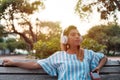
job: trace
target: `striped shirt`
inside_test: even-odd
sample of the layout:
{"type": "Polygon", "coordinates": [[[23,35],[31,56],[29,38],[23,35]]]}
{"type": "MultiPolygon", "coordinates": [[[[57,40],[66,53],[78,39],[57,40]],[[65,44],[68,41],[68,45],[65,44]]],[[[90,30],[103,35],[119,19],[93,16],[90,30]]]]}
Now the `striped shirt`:
{"type": "Polygon", "coordinates": [[[54,76],[58,76],[58,80],[91,80],[90,74],[90,70],[93,70],[99,63],[100,59],[104,57],[104,54],[100,53],[95,53],[94,51],[90,50],[84,49],[84,58],[82,62],[79,60],[77,58],[76,54],[70,54],[64,51],[58,51],[54,53],[54,54],[49,57],[45,59],[38,60],[37,63],[39,63],[41,66],[49,75],[54,76]]]}

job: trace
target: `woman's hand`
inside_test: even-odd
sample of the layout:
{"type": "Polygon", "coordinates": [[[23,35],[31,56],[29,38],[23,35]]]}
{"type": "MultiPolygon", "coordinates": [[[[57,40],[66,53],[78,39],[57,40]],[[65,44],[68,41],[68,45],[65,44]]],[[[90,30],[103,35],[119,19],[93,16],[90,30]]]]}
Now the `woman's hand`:
{"type": "Polygon", "coordinates": [[[100,69],[101,68],[97,67],[93,70],[91,71],[93,72],[97,72],[99,75],[100,69]]]}
{"type": "Polygon", "coordinates": [[[12,60],[4,59],[2,63],[3,66],[14,66],[14,62],[12,60]]]}

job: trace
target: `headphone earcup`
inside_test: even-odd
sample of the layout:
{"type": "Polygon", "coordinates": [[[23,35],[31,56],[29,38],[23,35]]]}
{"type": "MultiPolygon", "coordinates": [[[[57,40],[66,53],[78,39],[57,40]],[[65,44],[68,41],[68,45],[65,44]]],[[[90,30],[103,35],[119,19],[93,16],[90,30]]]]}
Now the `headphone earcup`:
{"type": "Polygon", "coordinates": [[[67,44],[68,40],[67,36],[61,36],[61,43],[66,44],[67,44]]]}

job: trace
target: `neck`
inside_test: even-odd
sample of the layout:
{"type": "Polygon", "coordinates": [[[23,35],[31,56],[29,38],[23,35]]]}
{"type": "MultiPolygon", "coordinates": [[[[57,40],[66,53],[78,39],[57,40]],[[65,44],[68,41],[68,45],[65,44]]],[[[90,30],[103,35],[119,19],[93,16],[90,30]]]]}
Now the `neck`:
{"type": "Polygon", "coordinates": [[[80,49],[76,48],[70,48],[66,51],[70,54],[76,54],[78,59],[81,61],[83,61],[84,57],[84,51],[81,47],[80,49]]]}
{"type": "Polygon", "coordinates": [[[78,52],[78,48],[76,47],[72,47],[74,48],[70,48],[66,51],[69,52],[67,53],[74,54],[78,52]]]}

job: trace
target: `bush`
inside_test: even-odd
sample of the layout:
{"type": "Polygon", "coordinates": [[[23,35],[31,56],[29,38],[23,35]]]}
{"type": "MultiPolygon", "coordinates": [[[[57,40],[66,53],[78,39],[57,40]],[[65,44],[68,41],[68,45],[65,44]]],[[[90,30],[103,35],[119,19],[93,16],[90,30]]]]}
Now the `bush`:
{"type": "Polygon", "coordinates": [[[7,48],[7,44],[5,43],[0,43],[0,49],[3,50],[7,48]]]}
{"type": "Polygon", "coordinates": [[[103,52],[106,47],[105,45],[100,44],[96,41],[92,39],[88,38],[86,38],[82,43],[82,47],[84,48],[91,49],[97,52],[102,51],[103,52]]]}
{"type": "Polygon", "coordinates": [[[36,52],[34,56],[37,58],[41,58],[39,59],[44,58],[45,58],[49,56],[55,52],[59,50],[60,50],[60,42],[58,38],[54,38],[50,40],[45,42],[41,41],[41,40],[34,44],[34,48],[32,49],[36,50],[36,52]]]}

